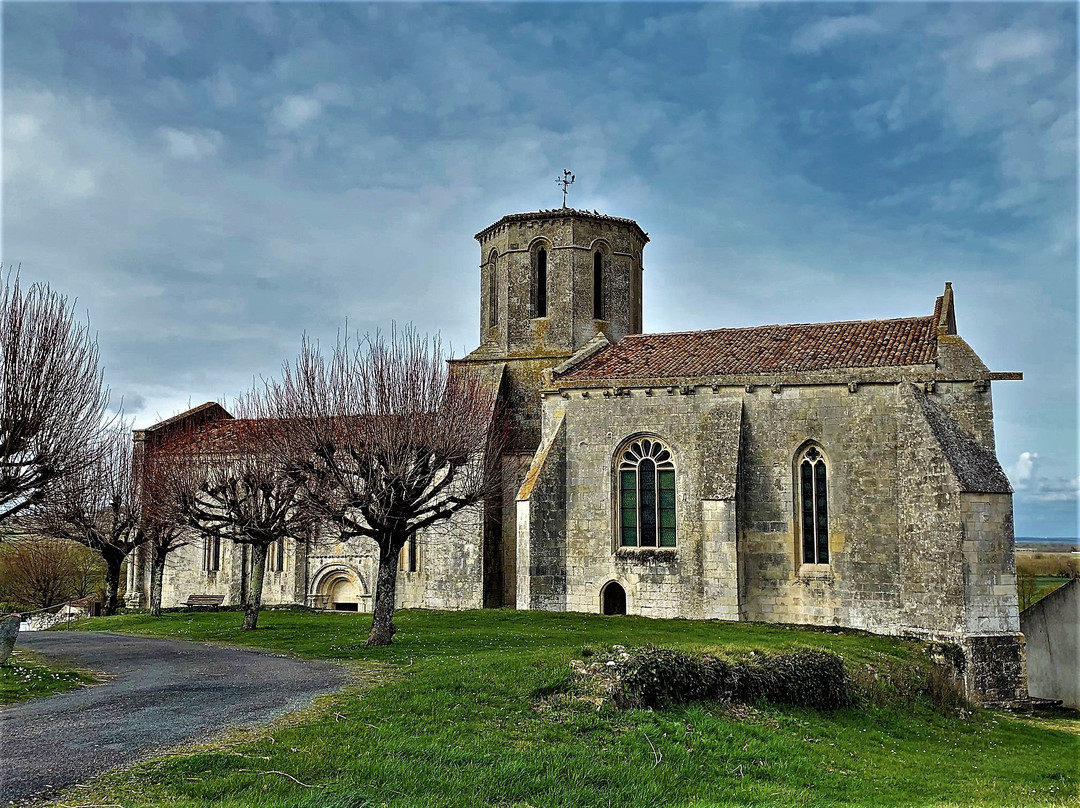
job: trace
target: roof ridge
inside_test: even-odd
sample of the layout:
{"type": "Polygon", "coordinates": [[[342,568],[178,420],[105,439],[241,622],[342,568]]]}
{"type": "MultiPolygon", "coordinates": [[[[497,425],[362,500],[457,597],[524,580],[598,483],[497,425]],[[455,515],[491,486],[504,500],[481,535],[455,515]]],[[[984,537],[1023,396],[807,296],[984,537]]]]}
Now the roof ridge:
{"type": "Polygon", "coordinates": [[[620,341],[656,336],[676,336],[736,331],[746,331],[767,328],[783,328],[806,327],[836,325],[849,325],[871,323],[889,323],[911,321],[929,321],[934,319],[932,315],[858,320],[848,320],[802,323],[778,323],[747,326],[724,327],[707,329],[699,329],[680,331],[652,332],[626,335],[620,341]]]}

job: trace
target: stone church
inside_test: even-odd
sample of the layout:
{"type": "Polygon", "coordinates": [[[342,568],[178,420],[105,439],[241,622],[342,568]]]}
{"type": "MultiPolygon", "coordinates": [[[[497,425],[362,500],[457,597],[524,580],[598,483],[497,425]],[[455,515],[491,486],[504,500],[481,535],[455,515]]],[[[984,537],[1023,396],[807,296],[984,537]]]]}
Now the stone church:
{"type": "MultiPolygon", "coordinates": [[[[1025,695],[1023,636],[1019,633],[1010,485],[995,455],[990,382],[1021,378],[1019,373],[991,373],[958,333],[950,284],[924,315],[896,319],[767,326],[656,334],[642,334],[642,256],[649,237],[633,220],[564,208],[505,216],[476,235],[480,248],[480,346],[454,364],[486,376],[512,415],[512,440],[502,460],[502,495],[420,537],[402,552],[398,593],[402,607],[457,609],[494,607],[837,626],[958,643],[965,652],[967,686],[988,701],[1006,701],[1025,695]]],[[[376,570],[374,544],[328,540],[270,548],[264,603],[299,603],[343,611],[370,611],[376,570]]],[[[175,606],[193,594],[219,594],[232,603],[244,596],[248,574],[243,547],[197,543],[177,551],[166,570],[164,606],[175,606]]],[[[136,434],[136,440],[151,440],[179,424],[232,418],[220,405],[207,404],[136,434]]],[[[146,597],[150,568],[143,553],[130,564],[128,590],[134,603],[146,597]]]]}

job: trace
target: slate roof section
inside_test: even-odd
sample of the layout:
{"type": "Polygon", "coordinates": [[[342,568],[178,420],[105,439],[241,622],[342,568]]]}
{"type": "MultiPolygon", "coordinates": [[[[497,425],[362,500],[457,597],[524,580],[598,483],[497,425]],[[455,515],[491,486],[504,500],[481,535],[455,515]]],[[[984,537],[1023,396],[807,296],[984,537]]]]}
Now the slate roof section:
{"type": "Polygon", "coordinates": [[[895,367],[932,364],[937,356],[937,324],[934,316],[897,319],[766,326],[627,336],[611,347],[597,353],[558,379],[568,381],[590,381],[608,379],[656,379],[812,371],[847,368],[895,367]]]}
{"type": "Polygon", "coordinates": [[[912,385],[911,389],[924,414],[933,434],[956,475],[961,492],[1012,494],[1012,487],[994,452],[980,444],[936,403],[917,387],[912,385]]]}

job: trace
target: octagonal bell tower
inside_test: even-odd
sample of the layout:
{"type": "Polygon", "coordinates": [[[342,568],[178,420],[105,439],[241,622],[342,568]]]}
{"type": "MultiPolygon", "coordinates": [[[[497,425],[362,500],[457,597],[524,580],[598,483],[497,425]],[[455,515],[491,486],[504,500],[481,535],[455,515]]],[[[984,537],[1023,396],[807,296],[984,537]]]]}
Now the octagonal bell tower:
{"type": "Polygon", "coordinates": [[[480,346],[454,365],[484,373],[498,388],[498,396],[509,417],[510,440],[500,459],[501,493],[485,501],[483,552],[485,606],[513,606],[516,602],[516,496],[541,440],[543,372],[573,355],[600,331],[613,343],[626,335],[642,332],[642,253],[649,236],[632,220],[563,208],[505,216],[476,235],[481,251],[480,346]]]}
{"type": "Polygon", "coordinates": [[[481,248],[480,348],[486,355],[508,357],[549,357],[560,361],[573,353],[601,331],[614,343],[627,334],[640,333],[642,325],[642,253],[649,236],[632,220],[565,208],[506,216],[476,235],[481,248]]]}

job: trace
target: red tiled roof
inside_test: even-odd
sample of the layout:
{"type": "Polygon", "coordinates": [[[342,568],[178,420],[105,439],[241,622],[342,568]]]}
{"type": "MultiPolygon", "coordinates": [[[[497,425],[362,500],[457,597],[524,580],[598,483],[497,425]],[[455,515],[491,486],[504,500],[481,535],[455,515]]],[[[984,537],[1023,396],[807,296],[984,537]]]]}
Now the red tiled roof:
{"type": "Polygon", "coordinates": [[[567,381],[613,379],[651,379],[827,370],[831,369],[906,366],[932,363],[937,355],[936,319],[930,316],[902,319],[763,326],[675,333],[631,335],[590,357],[559,379],[567,381]]]}

